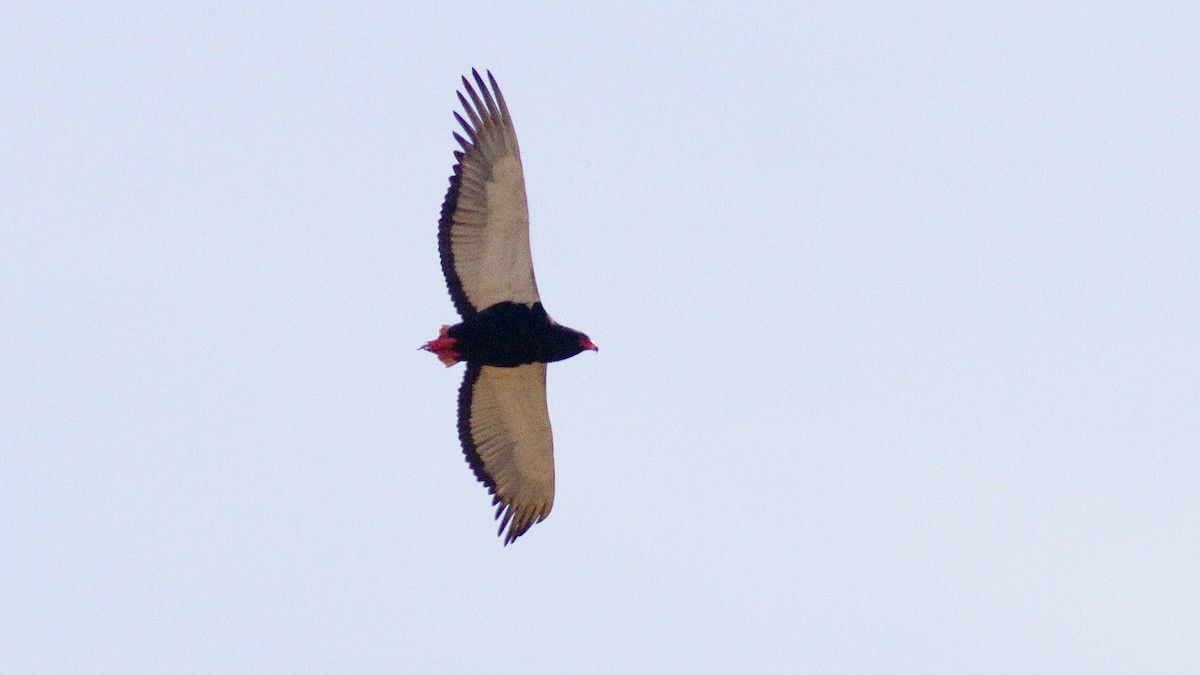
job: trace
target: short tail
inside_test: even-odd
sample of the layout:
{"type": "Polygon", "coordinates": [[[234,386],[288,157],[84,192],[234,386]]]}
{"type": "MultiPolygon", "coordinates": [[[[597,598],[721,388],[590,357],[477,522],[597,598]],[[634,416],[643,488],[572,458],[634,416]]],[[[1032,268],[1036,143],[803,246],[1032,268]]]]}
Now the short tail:
{"type": "Polygon", "coordinates": [[[439,360],[448,368],[461,360],[461,355],[456,349],[456,339],[448,336],[448,326],[442,326],[439,333],[439,337],[424,344],[418,349],[429,351],[435,354],[439,360]]]}

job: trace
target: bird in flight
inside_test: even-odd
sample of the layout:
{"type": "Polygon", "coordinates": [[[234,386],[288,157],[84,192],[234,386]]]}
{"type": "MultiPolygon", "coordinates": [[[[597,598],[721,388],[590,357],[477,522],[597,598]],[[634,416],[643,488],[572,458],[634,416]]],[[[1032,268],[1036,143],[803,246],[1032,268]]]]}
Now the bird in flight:
{"type": "Polygon", "coordinates": [[[507,105],[490,71],[487,85],[475,69],[471,70],[477,88],[464,76],[458,98],[467,117],[453,113],[467,136],[453,133],[462,150],[454,153],[456,160],[439,221],[438,242],[442,269],[452,302],[463,321],[441,329],[438,337],[422,345],[448,367],[466,361],[466,371],[458,396],[458,433],[468,463],[492,496],[506,546],[550,514],[554,493],[553,449],[546,394],[546,365],[598,347],[583,333],[560,325],[548,316],[541,302],[532,267],[526,194],[517,140],[507,105]]]}

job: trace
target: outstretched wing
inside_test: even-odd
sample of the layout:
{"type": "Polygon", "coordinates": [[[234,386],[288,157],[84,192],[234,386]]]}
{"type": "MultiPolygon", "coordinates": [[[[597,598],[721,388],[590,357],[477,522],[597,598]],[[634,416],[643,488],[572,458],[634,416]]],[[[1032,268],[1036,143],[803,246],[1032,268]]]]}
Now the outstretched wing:
{"type": "Polygon", "coordinates": [[[469,363],[459,396],[459,434],[466,457],[477,477],[494,496],[493,504],[497,505],[496,519],[502,518],[498,534],[504,534],[506,546],[547,516],[552,508],[554,492],[554,474],[551,431],[546,398],[546,363],[536,363],[510,368],[487,366],[469,363]]]}
{"type": "Polygon", "coordinates": [[[532,304],[540,300],[534,277],[529,241],[528,209],[517,139],[504,99],[492,75],[488,72],[491,91],[476,70],[471,70],[483,98],[464,76],[462,82],[467,95],[457,93],[468,119],[454,113],[467,136],[453,135],[463,149],[455,152],[456,160],[439,222],[439,250],[443,271],[451,297],[458,313],[465,318],[494,304],[505,301],[532,304]]]}

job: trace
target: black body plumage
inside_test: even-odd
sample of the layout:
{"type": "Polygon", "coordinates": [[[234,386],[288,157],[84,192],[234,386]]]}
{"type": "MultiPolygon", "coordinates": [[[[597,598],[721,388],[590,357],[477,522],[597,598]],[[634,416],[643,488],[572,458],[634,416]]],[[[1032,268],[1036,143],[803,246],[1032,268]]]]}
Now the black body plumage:
{"type": "Polygon", "coordinates": [[[464,321],[449,328],[447,335],[456,340],[455,348],[461,355],[461,360],[482,365],[513,367],[528,363],[560,361],[578,354],[586,349],[582,333],[555,323],[550,319],[540,302],[531,306],[519,303],[501,302],[466,317],[464,321]]]}

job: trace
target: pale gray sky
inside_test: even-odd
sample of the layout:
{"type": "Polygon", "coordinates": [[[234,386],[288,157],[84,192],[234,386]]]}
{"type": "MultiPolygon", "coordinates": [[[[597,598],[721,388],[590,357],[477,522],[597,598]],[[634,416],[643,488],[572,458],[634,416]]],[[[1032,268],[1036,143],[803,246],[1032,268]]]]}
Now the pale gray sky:
{"type": "Polygon", "coordinates": [[[779,3],[504,3],[174,4],[16,2],[0,13],[0,670],[15,672],[1197,672],[1200,667],[1200,11],[1194,3],[779,3]],[[552,315],[594,337],[602,349],[550,367],[559,492],[552,516],[508,549],[497,539],[488,498],[460,455],[453,418],[461,367],[448,371],[416,347],[455,317],[438,266],[434,231],[452,160],[456,79],[473,66],[495,72],[515,118],[526,168],[539,287],[552,315]]]}

